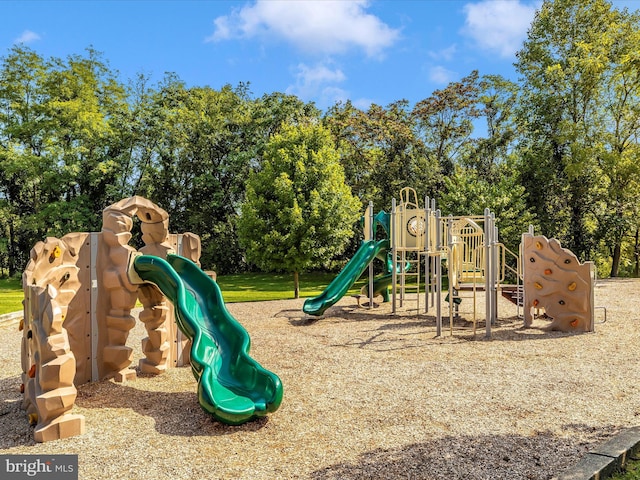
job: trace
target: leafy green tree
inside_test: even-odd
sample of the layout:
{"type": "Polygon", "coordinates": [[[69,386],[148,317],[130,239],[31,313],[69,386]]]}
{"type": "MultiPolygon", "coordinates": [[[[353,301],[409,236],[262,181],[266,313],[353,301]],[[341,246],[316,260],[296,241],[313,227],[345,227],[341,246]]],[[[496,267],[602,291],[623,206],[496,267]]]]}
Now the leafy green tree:
{"type": "Polygon", "coordinates": [[[35,240],[45,232],[45,225],[36,221],[37,212],[50,200],[44,196],[42,186],[43,180],[42,176],[56,165],[46,155],[47,144],[51,128],[45,105],[48,99],[44,86],[50,66],[44,59],[33,51],[23,46],[14,46],[0,64],[0,199],[3,217],[1,236],[5,238],[2,248],[6,248],[7,267],[10,275],[14,275],[26,265],[29,251],[35,240]]]}
{"type": "Polygon", "coordinates": [[[120,197],[119,185],[123,176],[122,157],[117,147],[119,143],[114,125],[121,112],[127,110],[127,92],[100,53],[88,48],[85,56],[73,55],[65,59],[54,59],[45,84],[48,100],[45,105],[52,131],[48,140],[47,155],[55,166],[46,172],[50,180],[47,184],[49,201],[42,211],[51,234],[60,235],[70,231],[95,231],[101,224],[101,211],[120,197]]]}
{"type": "Polygon", "coordinates": [[[331,130],[336,146],[341,152],[341,162],[344,167],[347,181],[355,195],[360,199],[364,208],[372,200],[376,209],[386,209],[390,208],[392,198],[396,197],[401,189],[406,186],[414,186],[419,195],[433,195],[438,178],[439,170],[437,163],[427,156],[424,144],[417,134],[415,119],[408,108],[408,101],[401,100],[384,107],[372,104],[366,112],[356,108],[349,102],[338,104],[331,108],[324,117],[324,124],[331,130]]]}
{"type": "Polygon", "coordinates": [[[616,9],[606,0],[557,0],[544,2],[533,23],[515,66],[523,77],[519,115],[525,138],[522,144],[522,177],[530,192],[529,198],[547,234],[557,236],[581,258],[591,257],[598,251],[598,242],[601,238],[610,246],[612,257],[611,275],[617,275],[623,237],[630,234],[631,224],[628,220],[634,206],[630,199],[637,197],[637,174],[632,167],[637,131],[637,86],[634,61],[638,47],[638,17],[616,9]]]}
{"type": "Polygon", "coordinates": [[[457,167],[452,175],[444,179],[446,189],[439,201],[439,206],[445,214],[460,215],[484,215],[484,208],[489,208],[496,216],[496,223],[499,229],[500,241],[506,245],[512,252],[518,252],[522,234],[526,232],[529,226],[536,223],[534,215],[529,212],[526,202],[526,193],[524,188],[519,182],[519,174],[512,166],[513,161],[509,161],[496,167],[497,171],[493,180],[484,179],[480,173],[470,168],[457,167]]]}
{"type": "Polygon", "coordinates": [[[638,248],[638,212],[640,208],[640,150],[637,141],[640,131],[640,77],[638,51],[640,47],[640,14],[615,11],[611,14],[617,19],[616,26],[610,34],[611,40],[611,66],[607,70],[602,84],[603,98],[603,113],[601,122],[603,126],[603,139],[601,143],[601,151],[598,156],[598,166],[601,173],[600,204],[604,206],[598,213],[598,237],[602,239],[611,256],[610,276],[617,276],[622,263],[629,265],[634,262],[638,271],[638,258],[635,254],[638,248]],[[624,243],[632,240],[635,244],[624,259],[624,243]]]}
{"type": "Polygon", "coordinates": [[[359,216],[360,204],[345,183],[344,172],[339,162],[339,155],[334,147],[328,130],[313,121],[306,124],[288,126],[283,125],[279,133],[272,136],[265,148],[263,162],[259,171],[252,171],[247,182],[246,201],[242,204],[238,227],[239,239],[246,249],[247,259],[265,270],[292,272],[294,277],[294,297],[299,298],[299,273],[307,269],[322,266],[342,251],[352,235],[352,226],[359,216]]]}
{"type": "Polygon", "coordinates": [[[485,119],[486,136],[479,136],[470,140],[469,154],[462,157],[460,163],[474,169],[480,177],[488,181],[497,181],[501,171],[500,167],[510,160],[518,138],[518,130],[515,113],[518,96],[518,85],[498,75],[486,75],[481,77],[478,84],[477,107],[478,120],[485,119]]]}
{"type": "Polygon", "coordinates": [[[431,96],[417,103],[413,110],[413,114],[416,118],[420,134],[430,154],[440,167],[442,174],[446,176],[452,173],[459,158],[464,156],[465,151],[469,146],[473,129],[473,122],[479,115],[477,104],[479,73],[474,70],[467,76],[456,82],[452,82],[444,89],[435,91],[431,96]]]}

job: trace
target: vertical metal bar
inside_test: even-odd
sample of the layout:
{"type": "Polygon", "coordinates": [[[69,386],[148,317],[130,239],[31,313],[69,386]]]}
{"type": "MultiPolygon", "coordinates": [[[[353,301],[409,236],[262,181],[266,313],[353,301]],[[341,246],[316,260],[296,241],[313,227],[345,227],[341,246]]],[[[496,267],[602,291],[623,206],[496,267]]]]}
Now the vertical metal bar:
{"type": "Polygon", "coordinates": [[[442,333],[441,296],[442,286],[441,255],[442,247],[441,232],[442,234],[441,225],[441,214],[439,210],[436,210],[435,216],[436,226],[436,239],[435,244],[436,252],[434,257],[435,261],[436,293],[435,297],[436,303],[436,328],[437,330],[436,335],[441,337],[442,333]]]}
{"type": "Polygon", "coordinates": [[[405,277],[406,255],[406,251],[402,249],[401,253],[400,268],[400,305],[401,309],[404,305],[405,287],[406,275],[405,277]]]}
{"type": "Polygon", "coordinates": [[[485,284],[485,293],[486,305],[485,309],[486,337],[490,337],[491,331],[491,320],[492,312],[490,299],[491,277],[491,236],[492,230],[490,226],[491,217],[489,208],[485,208],[484,213],[484,253],[485,258],[484,262],[485,284]]]}
{"type": "Polygon", "coordinates": [[[397,269],[396,246],[396,200],[394,197],[392,200],[391,219],[390,223],[391,233],[391,240],[392,262],[392,313],[396,313],[397,277],[397,269]]]}
{"type": "MultiPolygon", "coordinates": [[[[369,280],[369,309],[373,309],[373,302],[374,294],[373,290],[374,286],[374,272],[373,261],[371,261],[368,266],[369,280]]],[[[370,201],[368,206],[369,226],[369,239],[373,242],[375,242],[374,233],[374,224],[373,203],[374,202],[370,201]]]]}
{"type": "Polygon", "coordinates": [[[453,288],[452,267],[454,259],[452,254],[453,252],[453,237],[452,232],[453,218],[450,214],[447,220],[447,244],[449,248],[448,251],[449,262],[448,263],[448,284],[449,306],[449,319],[450,335],[453,336],[453,315],[454,309],[455,304],[453,296],[453,288]]]}
{"type": "Polygon", "coordinates": [[[99,340],[98,333],[99,331],[97,315],[98,290],[97,267],[98,243],[100,233],[93,231],[90,235],[90,311],[91,333],[91,381],[94,382],[100,381],[98,367],[98,354],[99,340]]]}
{"type": "MultiPolygon", "coordinates": [[[[435,281],[435,270],[436,258],[432,256],[431,259],[431,305],[434,306],[435,294],[436,290],[434,285],[435,281]]],[[[436,205],[435,198],[431,198],[431,207],[430,209],[434,217],[433,221],[435,222],[435,230],[439,229],[439,221],[436,221],[435,217],[436,205]]],[[[434,243],[435,245],[435,238],[434,243]]],[[[437,238],[437,232],[436,235],[437,238]]]]}
{"type": "Polygon", "coordinates": [[[429,292],[431,287],[429,263],[430,239],[430,233],[429,229],[430,225],[430,218],[429,197],[425,196],[424,204],[425,206],[424,237],[425,245],[423,249],[425,253],[424,264],[425,288],[425,313],[428,313],[429,307],[429,292]]]}
{"type": "Polygon", "coordinates": [[[486,337],[489,338],[492,318],[492,304],[491,300],[492,278],[492,234],[493,230],[491,227],[491,215],[488,211],[484,225],[485,241],[487,245],[486,281],[485,297],[487,308],[487,313],[485,333],[486,337]]]}
{"type": "Polygon", "coordinates": [[[498,291],[501,274],[501,264],[502,266],[501,258],[499,254],[498,237],[498,229],[496,225],[495,213],[492,213],[492,223],[494,231],[493,238],[494,273],[493,292],[493,315],[492,322],[497,322],[498,312],[498,291]]]}

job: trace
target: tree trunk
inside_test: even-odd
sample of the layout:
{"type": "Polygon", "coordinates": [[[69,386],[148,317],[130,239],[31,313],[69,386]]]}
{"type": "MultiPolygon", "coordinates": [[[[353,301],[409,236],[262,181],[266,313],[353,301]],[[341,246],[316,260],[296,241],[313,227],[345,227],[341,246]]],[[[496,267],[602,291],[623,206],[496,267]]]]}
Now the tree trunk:
{"type": "Polygon", "coordinates": [[[293,272],[294,278],[294,298],[297,299],[299,298],[299,273],[296,271],[293,272]]]}
{"type": "Polygon", "coordinates": [[[634,258],[635,262],[634,269],[634,275],[636,278],[640,276],[640,226],[636,226],[635,238],[634,251],[634,258]]]}
{"type": "Polygon", "coordinates": [[[621,240],[616,240],[616,243],[614,247],[612,259],[612,263],[610,275],[612,277],[617,277],[619,272],[619,268],[621,253],[621,240]]]}
{"type": "Polygon", "coordinates": [[[16,265],[17,264],[16,253],[15,240],[16,242],[13,219],[10,213],[8,221],[9,230],[8,249],[8,266],[9,276],[12,277],[16,274],[17,270],[16,265]]]}

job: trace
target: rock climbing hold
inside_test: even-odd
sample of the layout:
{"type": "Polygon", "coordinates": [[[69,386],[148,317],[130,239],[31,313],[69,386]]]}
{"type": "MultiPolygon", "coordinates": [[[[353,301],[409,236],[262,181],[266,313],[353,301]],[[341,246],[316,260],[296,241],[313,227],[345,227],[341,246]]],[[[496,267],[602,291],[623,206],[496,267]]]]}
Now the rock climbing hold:
{"type": "Polygon", "coordinates": [[[38,414],[36,413],[32,413],[28,415],[29,424],[32,425],[36,425],[38,421],[38,414]]]}
{"type": "Polygon", "coordinates": [[[535,258],[532,257],[529,259],[531,263],[535,263],[535,258]]]}
{"type": "Polygon", "coordinates": [[[535,299],[534,298],[533,305],[535,307],[537,307],[539,304],[539,300],[535,299]]]}
{"type": "Polygon", "coordinates": [[[574,282],[573,282],[568,285],[568,290],[571,291],[575,291],[577,287],[577,284],[574,282]]]}
{"type": "Polygon", "coordinates": [[[566,264],[570,264],[571,262],[571,260],[569,259],[565,259],[564,262],[566,264]]]}
{"type": "Polygon", "coordinates": [[[35,378],[36,370],[36,364],[33,364],[29,370],[28,375],[29,378],[35,378]]]}
{"type": "Polygon", "coordinates": [[[544,287],[540,284],[541,283],[535,282],[534,285],[535,288],[540,290],[541,289],[544,287]]]}
{"type": "Polygon", "coordinates": [[[538,250],[541,250],[543,247],[542,243],[538,241],[537,241],[535,245],[538,250]]]}
{"type": "Polygon", "coordinates": [[[577,319],[575,319],[570,322],[570,326],[576,328],[574,327],[578,326],[579,320],[577,319]]]}
{"type": "Polygon", "coordinates": [[[552,274],[552,270],[550,269],[545,269],[544,271],[545,275],[550,275],[552,274]]]}
{"type": "Polygon", "coordinates": [[[565,301],[564,300],[560,300],[558,303],[561,305],[565,305],[565,301]]]}
{"type": "Polygon", "coordinates": [[[52,263],[55,259],[60,257],[61,255],[61,250],[59,246],[56,246],[51,252],[49,258],[49,262],[52,263]]]}

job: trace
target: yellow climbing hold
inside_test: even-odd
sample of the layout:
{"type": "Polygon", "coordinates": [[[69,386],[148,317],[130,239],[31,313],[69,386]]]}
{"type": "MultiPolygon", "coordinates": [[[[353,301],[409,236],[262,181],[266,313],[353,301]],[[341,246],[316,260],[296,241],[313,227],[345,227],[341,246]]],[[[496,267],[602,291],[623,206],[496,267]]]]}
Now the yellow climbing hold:
{"type": "Polygon", "coordinates": [[[28,415],[28,417],[30,425],[36,425],[38,421],[38,414],[36,413],[32,413],[28,415]]]}
{"type": "Polygon", "coordinates": [[[577,284],[574,282],[573,282],[568,285],[568,290],[571,291],[575,291],[577,287],[577,284]]]}
{"type": "Polygon", "coordinates": [[[55,258],[59,258],[61,254],[61,250],[58,245],[53,250],[51,255],[55,258]]]}
{"type": "Polygon", "coordinates": [[[543,288],[543,287],[540,283],[536,282],[535,281],[534,286],[535,288],[539,290],[543,288]]]}
{"type": "Polygon", "coordinates": [[[537,241],[535,245],[538,250],[541,250],[543,247],[542,243],[538,241],[537,241]]]}

